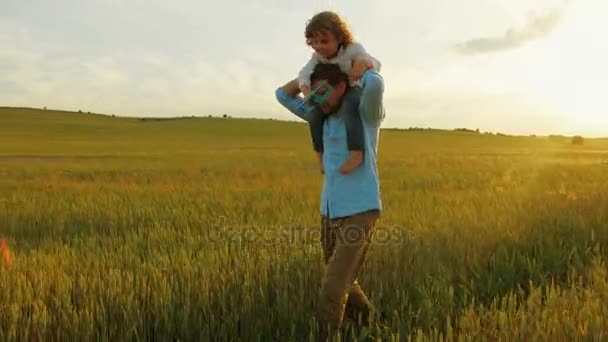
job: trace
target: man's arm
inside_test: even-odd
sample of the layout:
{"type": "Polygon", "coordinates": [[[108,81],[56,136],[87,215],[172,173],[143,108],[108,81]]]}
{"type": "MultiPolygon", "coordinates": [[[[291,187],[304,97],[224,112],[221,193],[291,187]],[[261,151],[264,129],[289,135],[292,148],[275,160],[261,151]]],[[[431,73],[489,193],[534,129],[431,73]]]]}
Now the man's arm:
{"type": "Polygon", "coordinates": [[[384,118],[385,114],[383,103],[384,82],[382,77],[376,70],[369,70],[363,74],[362,80],[363,88],[359,107],[363,118],[367,121],[376,125],[380,125],[384,118]]]}
{"type": "Polygon", "coordinates": [[[295,97],[300,94],[299,86],[299,82],[298,79],[293,79],[295,80],[290,81],[281,87],[281,88],[287,95],[291,97],[295,97]]]}
{"type": "Polygon", "coordinates": [[[300,95],[299,83],[298,79],[294,79],[276,90],[275,94],[278,102],[286,108],[291,112],[302,119],[308,122],[312,121],[312,113],[306,111],[305,106],[301,106],[303,99],[300,95]]]}

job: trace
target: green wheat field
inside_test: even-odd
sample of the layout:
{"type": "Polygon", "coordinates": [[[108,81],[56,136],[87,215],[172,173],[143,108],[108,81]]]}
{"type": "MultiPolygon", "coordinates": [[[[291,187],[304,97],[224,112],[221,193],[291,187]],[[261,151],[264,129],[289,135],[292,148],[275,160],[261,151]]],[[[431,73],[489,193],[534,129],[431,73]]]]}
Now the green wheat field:
{"type": "MultiPolygon", "coordinates": [[[[212,118],[146,119],[46,110],[4,108],[0,110],[0,238],[7,241],[13,263],[0,263],[0,341],[307,341],[316,338],[315,312],[322,268],[319,239],[319,196],[322,180],[304,123],[246,119],[212,118]]],[[[359,281],[393,332],[379,336],[361,333],[359,340],[432,341],[608,341],[608,139],[585,139],[583,146],[571,144],[571,137],[511,136],[447,130],[382,130],[378,162],[384,210],[359,281]]]]}

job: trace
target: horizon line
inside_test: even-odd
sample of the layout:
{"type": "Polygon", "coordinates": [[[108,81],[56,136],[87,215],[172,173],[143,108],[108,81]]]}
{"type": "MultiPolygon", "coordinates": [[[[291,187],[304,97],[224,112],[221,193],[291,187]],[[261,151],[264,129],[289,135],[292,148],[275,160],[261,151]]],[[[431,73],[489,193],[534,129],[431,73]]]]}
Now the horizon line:
{"type": "MultiPolygon", "coordinates": [[[[229,119],[252,120],[264,120],[305,124],[307,123],[300,120],[293,120],[265,117],[251,117],[233,116],[229,114],[214,115],[210,114],[206,115],[156,116],[133,116],[113,114],[102,113],[80,110],[71,110],[42,107],[6,106],[0,106],[0,109],[19,109],[48,111],[61,112],[77,114],[86,114],[103,116],[117,118],[150,119],[162,120],[181,119],[193,119],[191,118],[207,119],[211,118],[216,119],[229,119]]],[[[474,129],[466,127],[440,128],[426,127],[410,126],[408,127],[380,127],[381,130],[419,131],[457,131],[473,133],[484,135],[510,136],[513,137],[558,137],[571,138],[578,136],[590,139],[608,139],[608,136],[595,136],[579,134],[568,135],[564,134],[511,134],[498,131],[483,131],[477,128],[474,129]]]]}

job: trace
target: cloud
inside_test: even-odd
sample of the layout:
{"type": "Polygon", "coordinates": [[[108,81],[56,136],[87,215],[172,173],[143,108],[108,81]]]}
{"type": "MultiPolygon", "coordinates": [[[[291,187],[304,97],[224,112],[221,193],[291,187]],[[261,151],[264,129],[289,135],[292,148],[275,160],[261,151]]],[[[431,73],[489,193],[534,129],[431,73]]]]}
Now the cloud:
{"type": "Polygon", "coordinates": [[[546,37],[558,27],[562,20],[565,7],[547,10],[540,13],[531,13],[525,26],[521,28],[510,28],[503,36],[474,38],[458,45],[454,49],[459,53],[465,55],[471,55],[498,52],[517,48],[528,42],[546,37]]]}
{"type": "Polygon", "coordinates": [[[230,18],[239,24],[227,25],[223,15],[211,14],[207,7],[221,13],[228,12],[228,7],[216,7],[213,2],[197,2],[192,0],[187,12],[181,6],[168,8],[161,0],[154,0],[152,5],[143,6],[144,15],[130,7],[117,12],[122,14],[117,17],[107,15],[116,9],[114,5],[127,4],[114,0],[92,2],[80,9],[79,15],[71,16],[70,23],[50,30],[44,25],[45,11],[37,8],[33,18],[22,15],[18,8],[0,14],[0,92],[0,106],[16,106],[60,108],[70,110],[83,110],[124,115],[168,116],[179,115],[217,115],[225,113],[236,116],[268,116],[291,118],[290,114],[279,106],[274,99],[274,89],[295,75],[309,54],[308,48],[298,39],[294,38],[293,49],[287,42],[278,46],[277,41],[285,41],[284,37],[301,37],[301,26],[287,24],[294,21],[300,12],[290,12],[283,16],[277,15],[289,6],[277,0],[259,0],[240,6],[255,11],[230,18]],[[173,24],[158,26],[159,19],[173,24]],[[273,26],[264,26],[272,18],[273,26]],[[134,28],[132,22],[139,22],[134,28]]]}
{"type": "Polygon", "coordinates": [[[276,107],[273,99],[274,89],[282,79],[281,75],[289,75],[288,71],[277,71],[285,68],[267,59],[265,63],[256,63],[256,57],[235,55],[218,61],[195,52],[190,56],[181,48],[172,53],[159,49],[139,47],[124,51],[109,50],[102,54],[82,54],[64,45],[41,44],[40,39],[31,29],[10,23],[0,22],[0,45],[7,48],[0,50],[0,106],[50,107],[71,110],[83,110],[124,115],[170,116],[175,115],[200,115],[229,113],[233,115],[264,115],[263,110],[276,107]]]}

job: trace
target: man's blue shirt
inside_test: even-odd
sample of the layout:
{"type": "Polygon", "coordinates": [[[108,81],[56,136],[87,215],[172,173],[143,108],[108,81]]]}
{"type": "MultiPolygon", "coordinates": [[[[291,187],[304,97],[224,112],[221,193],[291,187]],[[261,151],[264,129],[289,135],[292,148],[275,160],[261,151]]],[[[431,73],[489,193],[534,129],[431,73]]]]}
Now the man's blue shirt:
{"type": "MultiPolygon", "coordinates": [[[[325,172],[320,208],[321,214],[332,219],[350,216],[374,209],[381,210],[382,207],[377,166],[377,156],[380,125],[385,116],[382,104],[382,95],[384,87],[382,77],[374,71],[367,71],[362,80],[363,89],[358,87],[349,88],[345,94],[340,109],[326,118],[323,130],[323,165],[325,172]],[[352,172],[344,176],[338,171],[349,155],[344,118],[345,113],[350,113],[357,110],[362,117],[364,140],[364,162],[352,172]]],[[[312,114],[301,108],[302,98],[289,96],[283,89],[279,88],[276,92],[277,99],[283,106],[302,119],[309,122],[312,114]]]]}

